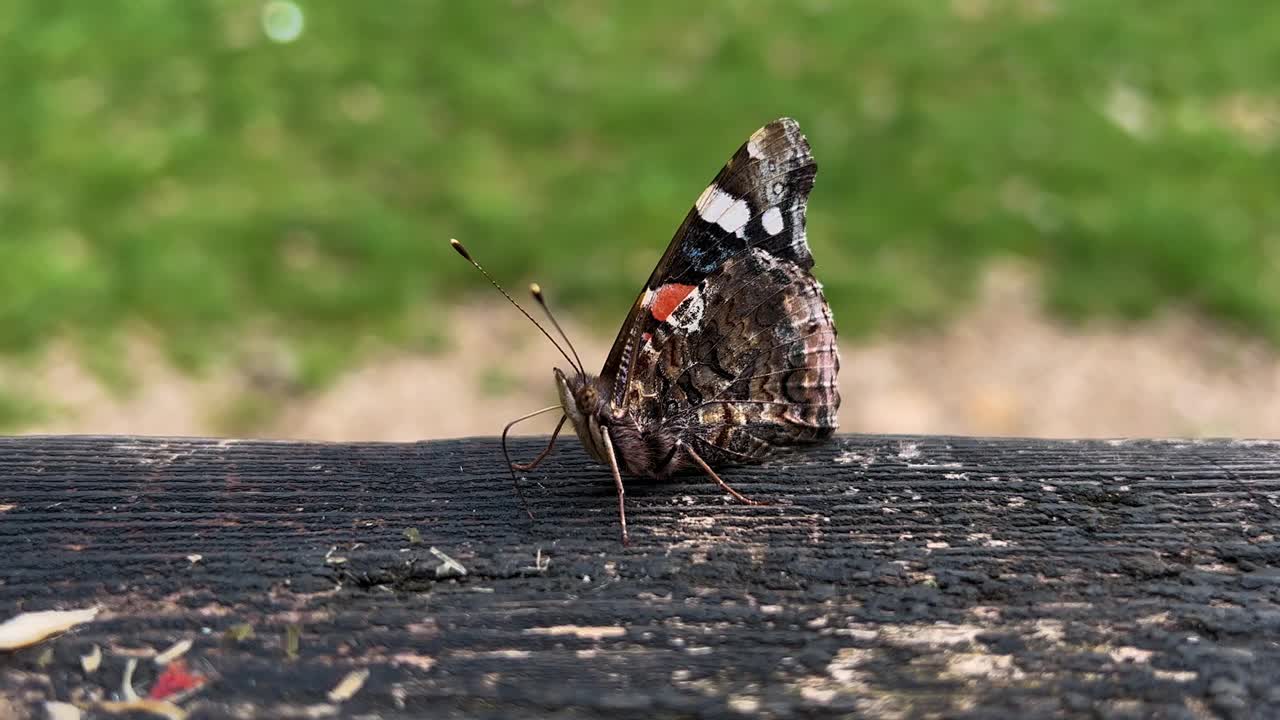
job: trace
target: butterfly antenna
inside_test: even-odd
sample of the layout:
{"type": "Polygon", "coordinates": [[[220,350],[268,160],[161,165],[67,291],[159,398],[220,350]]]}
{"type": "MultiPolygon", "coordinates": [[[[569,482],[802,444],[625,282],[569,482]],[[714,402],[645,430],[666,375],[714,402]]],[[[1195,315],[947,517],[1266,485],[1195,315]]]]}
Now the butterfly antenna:
{"type": "Polygon", "coordinates": [[[450,243],[454,250],[469,262],[515,307],[532,323],[538,328],[565,358],[574,369],[581,373],[581,369],[556,341],[552,335],[517,302],[501,286],[479,263],[475,261],[462,244],[457,239],[450,239],[450,243]]]}
{"type": "Polygon", "coordinates": [[[585,375],[584,366],[578,353],[565,332],[549,309],[544,296],[540,287],[537,283],[533,283],[530,287],[531,292],[535,300],[542,308],[547,317],[553,325],[569,348],[577,362],[577,368],[580,375],[585,375]]]}

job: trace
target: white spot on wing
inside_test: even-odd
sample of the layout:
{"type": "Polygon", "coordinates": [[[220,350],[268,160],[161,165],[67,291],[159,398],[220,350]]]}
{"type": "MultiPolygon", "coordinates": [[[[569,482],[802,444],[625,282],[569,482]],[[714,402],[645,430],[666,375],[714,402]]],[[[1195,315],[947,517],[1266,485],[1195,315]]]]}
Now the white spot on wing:
{"type": "Polygon", "coordinates": [[[791,216],[792,230],[792,247],[798,251],[803,250],[807,252],[807,240],[804,225],[805,203],[801,200],[792,205],[789,211],[791,216]]]}
{"type": "Polygon", "coordinates": [[[747,143],[747,151],[750,158],[757,159],[762,158],[764,155],[761,145],[765,138],[765,128],[761,128],[752,134],[747,143]]]}
{"type": "Polygon", "coordinates": [[[727,232],[732,232],[745,225],[750,216],[749,206],[745,200],[736,198],[720,189],[713,184],[706,189],[699,198],[696,207],[701,218],[707,222],[717,224],[727,232]]]}
{"type": "Polygon", "coordinates": [[[700,216],[703,212],[703,210],[708,204],[712,195],[713,191],[717,191],[716,185],[712,184],[707,187],[700,195],[694,206],[698,209],[700,216]]]}
{"type": "Polygon", "coordinates": [[[784,221],[780,210],[776,207],[770,207],[763,215],[761,221],[766,232],[771,236],[778,235],[784,228],[784,221]]]}
{"type": "Polygon", "coordinates": [[[705,302],[701,295],[700,289],[696,289],[688,295],[668,318],[668,322],[678,328],[687,332],[696,331],[700,326],[705,308],[705,302]]]}

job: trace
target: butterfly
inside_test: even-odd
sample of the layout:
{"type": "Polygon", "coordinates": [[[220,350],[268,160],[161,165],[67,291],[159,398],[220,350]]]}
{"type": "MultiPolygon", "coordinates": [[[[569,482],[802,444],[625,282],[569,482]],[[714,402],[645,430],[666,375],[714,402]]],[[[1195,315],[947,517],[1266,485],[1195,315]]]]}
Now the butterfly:
{"type": "Polygon", "coordinates": [[[806,237],[806,208],[817,170],[808,142],[793,119],[783,117],[760,128],[743,143],[694,203],[627,315],[600,374],[590,375],[547,306],[540,287],[532,285],[533,294],[573,353],[573,358],[482,269],[456,239],[450,242],[556,345],[572,370],[553,370],[560,403],[514,420],[503,429],[503,449],[511,426],[536,415],[560,409],[562,415],[546,448],[529,464],[507,461],[519,492],[515,472],[532,470],[551,452],[558,434],[568,420],[591,458],[609,467],[616,487],[622,542],[628,543],[623,474],[660,480],[686,469],[699,469],[740,502],[757,504],[727,485],[714,468],[761,462],[782,449],[822,442],[837,430],[839,358],[833,316],[820,284],[811,273],[814,262],[806,237]]]}

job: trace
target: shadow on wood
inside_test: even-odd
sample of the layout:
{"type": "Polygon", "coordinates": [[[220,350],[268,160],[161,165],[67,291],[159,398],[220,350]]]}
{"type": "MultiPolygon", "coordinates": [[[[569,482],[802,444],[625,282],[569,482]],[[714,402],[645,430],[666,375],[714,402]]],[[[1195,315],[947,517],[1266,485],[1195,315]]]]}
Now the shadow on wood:
{"type": "MultiPolygon", "coordinates": [[[[855,711],[878,716],[1031,717],[1088,714],[1122,717],[1280,716],[1280,443],[1255,441],[1129,442],[842,436],[830,444],[763,467],[729,469],[725,480],[770,506],[741,506],[696,473],[661,485],[632,480],[627,490],[633,545],[621,547],[609,473],[568,443],[524,482],[536,522],[523,516],[494,439],[401,444],[325,444],[138,438],[12,438],[0,443],[0,613],[102,605],[98,620],[35,647],[0,655],[0,710],[39,717],[44,699],[89,705],[118,693],[128,657],[140,658],[132,683],[144,695],[161,670],[149,655],[187,637],[195,641],[184,661],[211,682],[181,704],[193,717],[280,716],[337,711],[343,715],[503,718],[570,713],[577,717],[729,716],[745,712],[780,717],[836,716],[855,711]],[[351,669],[371,670],[363,687],[345,702],[326,696],[351,669]],[[79,661],[97,644],[102,666],[90,674],[79,661]],[[290,625],[300,630],[294,658],[287,636],[290,625]]],[[[517,457],[532,457],[543,439],[517,440],[517,457]]]]}

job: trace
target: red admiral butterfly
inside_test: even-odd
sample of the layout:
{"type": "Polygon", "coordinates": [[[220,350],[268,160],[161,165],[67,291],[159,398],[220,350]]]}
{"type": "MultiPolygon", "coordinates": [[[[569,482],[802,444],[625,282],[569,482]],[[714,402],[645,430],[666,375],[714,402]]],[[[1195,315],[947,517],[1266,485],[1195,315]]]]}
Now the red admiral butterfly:
{"type": "MultiPolygon", "coordinates": [[[[547,447],[530,463],[508,463],[519,493],[515,472],[531,470],[549,454],[567,418],[591,457],[610,467],[616,487],[623,542],[628,542],[621,472],[661,480],[685,468],[698,467],[736,499],[755,504],[725,483],[712,468],[728,464],[761,462],[777,449],[826,440],[837,428],[839,358],[832,315],[820,285],[809,272],[814,264],[806,238],[806,204],[817,170],[809,145],[795,121],[784,117],[759,129],[742,145],[696,201],[629,312],[599,376],[590,376],[549,310],[550,321],[573,352],[573,358],[490,277],[490,281],[561,350],[573,372],[554,371],[561,404],[518,418],[503,429],[504,456],[507,434],[514,424],[544,412],[564,412],[547,447]]],[[[451,245],[489,277],[455,239],[451,245]]],[[[540,288],[534,284],[533,297],[547,310],[540,288]]]]}

